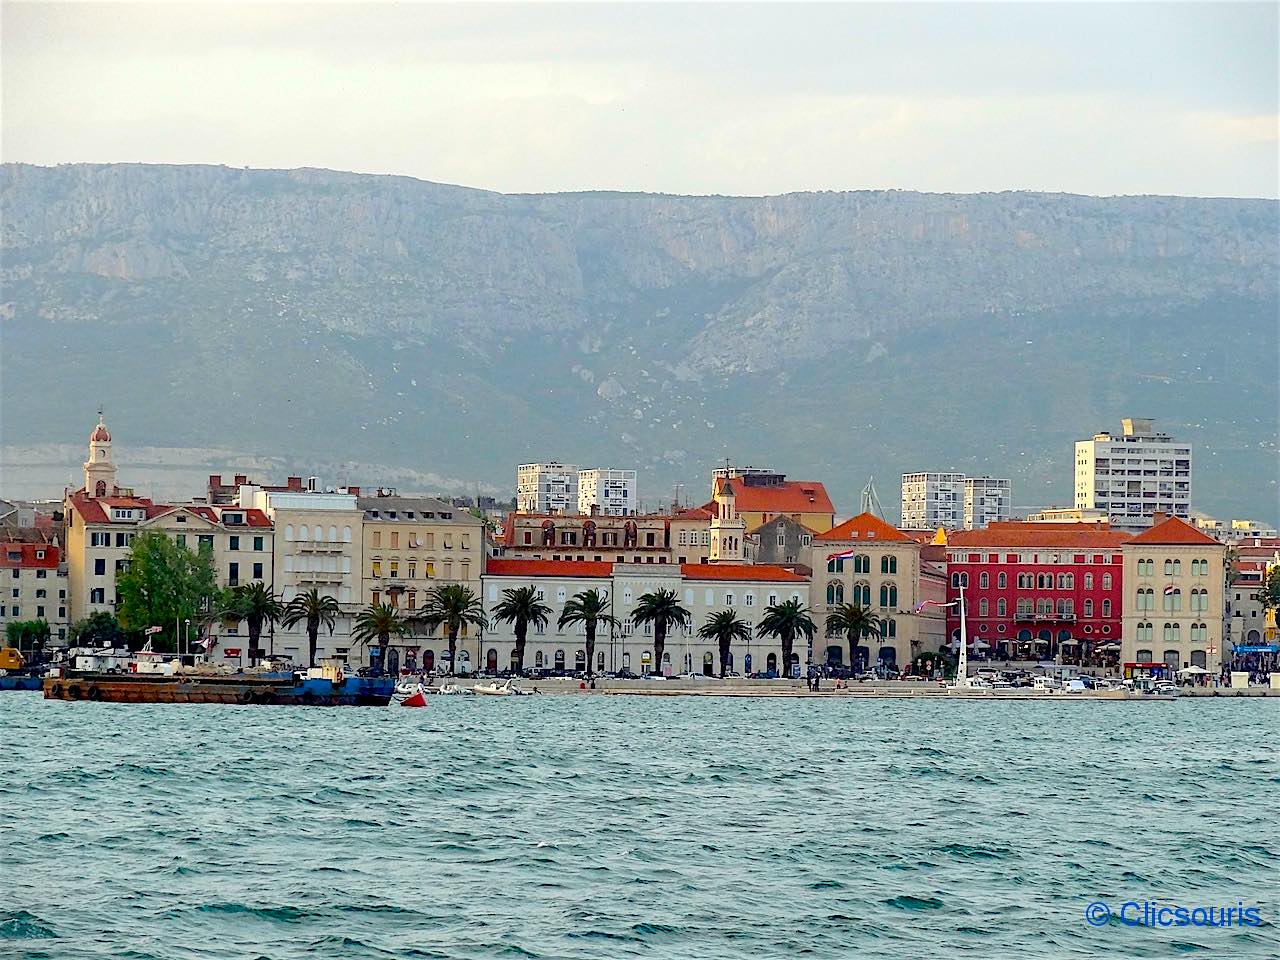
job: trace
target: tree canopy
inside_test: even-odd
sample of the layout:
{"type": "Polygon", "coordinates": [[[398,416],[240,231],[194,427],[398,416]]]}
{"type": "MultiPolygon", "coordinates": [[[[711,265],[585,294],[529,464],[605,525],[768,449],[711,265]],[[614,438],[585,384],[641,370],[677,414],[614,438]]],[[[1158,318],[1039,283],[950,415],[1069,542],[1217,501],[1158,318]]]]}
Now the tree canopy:
{"type": "MultiPolygon", "coordinates": [[[[127,561],[127,569],[116,579],[120,600],[117,609],[121,626],[130,630],[142,630],[156,625],[163,629],[151,639],[155,648],[164,651],[176,650],[184,629],[183,621],[189,620],[196,624],[202,623],[218,593],[211,548],[206,546],[195,552],[179,545],[167,535],[157,532],[145,532],[135,536],[127,561]]],[[[199,628],[190,637],[193,641],[199,634],[199,628]]]]}

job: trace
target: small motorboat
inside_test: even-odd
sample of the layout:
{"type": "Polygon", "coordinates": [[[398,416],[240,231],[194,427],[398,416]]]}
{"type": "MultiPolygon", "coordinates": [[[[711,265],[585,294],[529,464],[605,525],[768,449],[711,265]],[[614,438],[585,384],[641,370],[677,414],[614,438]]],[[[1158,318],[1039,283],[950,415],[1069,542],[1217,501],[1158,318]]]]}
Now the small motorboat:
{"type": "Polygon", "coordinates": [[[398,683],[395,688],[395,692],[397,696],[409,697],[422,691],[422,686],[417,680],[412,681],[402,681],[398,683]]]}
{"type": "Polygon", "coordinates": [[[438,695],[463,695],[472,693],[473,691],[467,690],[455,683],[448,683],[442,685],[438,690],[438,695]]]}
{"type": "Polygon", "coordinates": [[[496,680],[486,684],[474,684],[471,691],[476,695],[491,696],[520,696],[524,692],[514,685],[512,679],[508,679],[500,683],[496,680]]]}

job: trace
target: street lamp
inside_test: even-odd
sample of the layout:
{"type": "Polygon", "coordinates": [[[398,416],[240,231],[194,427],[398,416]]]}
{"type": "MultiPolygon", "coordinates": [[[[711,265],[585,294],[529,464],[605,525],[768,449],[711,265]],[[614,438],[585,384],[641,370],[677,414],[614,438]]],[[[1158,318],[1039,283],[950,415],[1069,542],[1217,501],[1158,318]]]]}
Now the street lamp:
{"type": "Polygon", "coordinates": [[[184,647],[185,645],[187,655],[190,655],[190,648],[189,633],[190,619],[184,619],[184,647]]]}

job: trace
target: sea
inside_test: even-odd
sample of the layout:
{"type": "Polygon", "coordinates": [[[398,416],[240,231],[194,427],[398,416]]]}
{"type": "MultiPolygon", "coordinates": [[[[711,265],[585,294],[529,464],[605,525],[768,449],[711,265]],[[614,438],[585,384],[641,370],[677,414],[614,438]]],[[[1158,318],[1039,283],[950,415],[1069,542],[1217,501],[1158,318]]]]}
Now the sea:
{"type": "Polygon", "coordinates": [[[1280,701],[1221,699],[1170,702],[906,700],[587,696],[507,698],[435,697],[426,709],[104,704],[42,700],[38,694],[0,693],[0,956],[31,958],[343,958],[865,958],[1280,957],[1280,701]],[[1198,922],[1173,923],[1176,907],[1198,922]]]}

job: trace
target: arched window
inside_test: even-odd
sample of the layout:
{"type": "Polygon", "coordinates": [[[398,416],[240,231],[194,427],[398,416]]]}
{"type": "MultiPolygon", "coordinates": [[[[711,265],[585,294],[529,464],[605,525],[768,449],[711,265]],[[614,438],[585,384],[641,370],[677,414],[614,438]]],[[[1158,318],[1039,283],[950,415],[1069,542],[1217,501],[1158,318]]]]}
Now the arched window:
{"type": "Polygon", "coordinates": [[[1173,559],[1173,576],[1181,576],[1181,563],[1179,559],[1173,559]]]}
{"type": "Polygon", "coordinates": [[[870,555],[859,554],[854,557],[854,572],[857,573],[869,574],[871,570],[870,555]]]}
{"type": "Polygon", "coordinates": [[[1102,617],[1110,617],[1112,605],[1110,599],[1104,599],[1102,602],[1102,617]]]}
{"type": "Polygon", "coordinates": [[[284,537],[286,541],[292,541],[294,538],[294,527],[290,524],[285,525],[285,532],[284,537]]]}
{"type": "Polygon", "coordinates": [[[544,666],[544,656],[543,651],[540,650],[535,652],[535,667],[541,670],[544,666]]]}
{"type": "Polygon", "coordinates": [[[315,539],[317,543],[321,543],[325,542],[325,531],[322,525],[317,524],[315,531],[315,539]]]}
{"type": "Polygon", "coordinates": [[[1005,572],[999,572],[997,579],[997,585],[999,589],[1007,589],[1007,576],[1005,572]]]}
{"type": "Polygon", "coordinates": [[[987,598],[981,598],[979,601],[979,616],[985,618],[989,616],[989,604],[987,598]]]}
{"type": "Polygon", "coordinates": [[[897,558],[893,555],[882,555],[881,560],[881,570],[882,574],[895,574],[897,571],[897,558]]]}
{"type": "Polygon", "coordinates": [[[839,581],[829,581],[826,592],[828,605],[835,605],[844,603],[844,589],[843,584],[839,581]]]}
{"type": "Polygon", "coordinates": [[[344,526],[343,531],[343,542],[350,543],[352,536],[352,530],[350,526],[344,526]]]}
{"type": "Polygon", "coordinates": [[[307,541],[310,539],[309,534],[309,529],[307,525],[304,524],[299,526],[299,541],[307,541]]]}
{"type": "Polygon", "coordinates": [[[997,599],[997,616],[1002,618],[1007,616],[1007,601],[1003,598],[997,599]]]}
{"type": "Polygon", "coordinates": [[[1102,577],[1102,589],[1111,591],[1113,582],[1111,573],[1105,573],[1102,577]]]}
{"type": "Polygon", "coordinates": [[[891,639],[896,637],[896,620],[892,618],[886,618],[881,620],[880,627],[880,636],[884,639],[891,639]]]}
{"type": "Polygon", "coordinates": [[[1090,619],[1093,615],[1094,608],[1092,599],[1086,598],[1083,602],[1083,616],[1090,619]]]}
{"type": "Polygon", "coordinates": [[[863,607],[869,607],[871,604],[871,587],[869,582],[863,581],[853,584],[853,589],[852,602],[863,607]]]}
{"type": "Polygon", "coordinates": [[[1144,663],[1148,663],[1152,662],[1153,652],[1151,649],[1140,649],[1136,651],[1137,662],[1144,663]]]}
{"type": "Polygon", "coordinates": [[[565,666],[565,651],[562,649],[557,649],[554,654],[554,666],[556,670],[564,670],[565,666]]]}
{"type": "Polygon", "coordinates": [[[1089,590],[1093,589],[1094,582],[1093,573],[1085,573],[1083,583],[1084,589],[1089,590]]]}
{"type": "Polygon", "coordinates": [[[886,608],[896,609],[898,600],[898,593],[896,585],[891,583],[886,583],[881,585],[880,590],[880,606],[886,608]]]}

